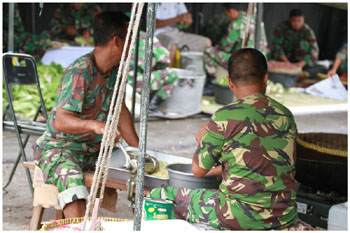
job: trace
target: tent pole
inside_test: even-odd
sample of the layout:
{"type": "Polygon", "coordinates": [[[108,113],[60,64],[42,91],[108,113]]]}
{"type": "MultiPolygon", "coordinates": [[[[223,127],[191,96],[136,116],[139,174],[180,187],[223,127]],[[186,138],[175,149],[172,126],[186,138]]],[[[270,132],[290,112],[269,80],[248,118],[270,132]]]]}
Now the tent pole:
{"type": "Polygon", "coordinates": [[[15,52],[14,49],[14,6],[15,8],[14,4],[16,3],[9,3],[9,20],[8,31],[9,29],[8,38],[8,51],[15,52]]]}
{"type": "Polygon", "coordinates": [[[263,3],[257,3],[257,11],[255,19],[255,37],[255,48],[258,50],[260,50],[260,46],[261,32],[261,25],[263,17],[263,3]]]}
{"type": "Polygon", "coordinates": [[[155,15],[156,3],[148,3],[147,12],[146,38],[145,55],[145,68],[143,77],[142,88],[141,102],[140,123],[140,139],[139,146],[140,156],[138,157],[138,161],[136,183],[135,211],[134,222],[133,231],[140,231],[141,227],[142,209],[143,200],[144,192],[144,158],[146,153],[147,131],[147,121],[149,104],[150,88],[150,82],[152,59],[153,43],[153,39],[155,27],[155,15]]]}

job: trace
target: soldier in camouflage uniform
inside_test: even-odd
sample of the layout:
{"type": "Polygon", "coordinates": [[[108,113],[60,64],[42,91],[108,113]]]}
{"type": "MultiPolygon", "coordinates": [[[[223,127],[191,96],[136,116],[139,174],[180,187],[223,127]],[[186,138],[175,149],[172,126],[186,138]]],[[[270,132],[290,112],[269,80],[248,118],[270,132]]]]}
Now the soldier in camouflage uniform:
{"type": "MultiPolygon", "coordinates": [[[[228,60],[231,54],[237,51],[242,48],[242,44],[245,33],[247,22],[246,12],[239,10],[243,9],[244,5],[240,4],[224,4],[225,13],[231,21],[228,27],[227,32],[223,38],[219,42],[215,47],[209,47],[205,49],[203,58],[204,62],[205,68],[208,74],[215,76],[217,66],[220,65],[226,69],[228,60]]],[[[263,21],[261,27],[261,32],[260,49],[266,57],[267,53],[267,41],[263,21]]],[[[255,20],[255,16],[252,16],[250,23],[250,33],[249,38],[247,43],[247,47],[254,47],[254,36],[255,20]]]]}
{"type": "Polygon", "coordinates": [[[281,229],[295,225],[297,219],[295,171],[295,148],[297,133],[297,129],[292,113],[283,105],[265,95],[266,85],[268,77],[266,60],[263,54],[255,49],[248,48],[239,50],[229,58],[229,86],[239,100],[216,111],[207,125],[201,127],[196,136],[198,146],[192,160],[192,171],[196,177],[201,177],[207,174],[212,175],[222,175],[222,182],[217,190],[177,188],[169,186],[152,190],[149,197],[167,199],[174,202],[174,217],[184,219],[192,223],[204,223],[221,230],[250,230],[281,229]]]}
{"type": "Polygon", "coordinates": [[[51,29],[51,33],[56,37],[60,39],[70,40],[74,40],[75,36],[83,36],[89,45],[89,39],[92,34],[92,18],[102,11],[98,4],[92,3],[62,3],[56,10],[52,18],[49,23],[51,29]]]}
{"type": "MultiPolygon", "coordinates": [[[[38,35],[25,31],[18,7],[18,3],[15,3],[14,12],[14,51],[11,52],[17,52],[21,53],[30,54],[38,60],[40,59],[50,45],[51,43],[51,34],[47,31],[43,31],[38,35]]],[[[9,21],[8,8],[8,4],[4,4],[3,27],[3,52],[8,52],[8,25],[9,21]]]]}
{"type": "Polygon", "coordinates": [[[347,66],[347,62],[348,64],[347,57],[347,44],[343,44],[345,45],[337,52],[336,57],[334,63],[332,67],[328,72],[328,76],[330,77],[337,73],[341,76],[347,76],[347,71],[348,73],[347,66]]]}
{"type": "MultiPolygon", "coordinates": [[[[33,144],[35,164],[41,168],[46,183],[55,184],[59,191],[58,199],[66,217],[80,217],[85,215],[85,200],[88,195],[84,182],[83,171],[93,169],[100,150],[100,145],[108,113],[116,79],[116,73],[125,41],[126,27],[129,20],[122,12],[105,12],[97,16],[94,22],[94,32],[95,50],[79,58],[66,68],[59,88],[54,107],[48,119],[46,132],[33,144]]],[[[138,147],[138,140],[130,113],[123,102],[118,129],[129,145],[138,147]]],[[[120,139],[118,134],[116,140],[120,139]]]]}
{"type": "Polygon", "coordinates": [[[226,14],[224,13],[214,15],[211,19],[209,19],[207,23],[203,29],[203,35],[211,39],[213,45],[216,45],[225,35],[227,31],[230,21],[226,14]]]}
{"type": "MultiPolygon", "coordinates": [[[[166,99],[170,96],[173,90],[176,86],[179,79],[177,72],[168,68],[170,63],[169,52],[164,46],[162,46],[158,39],[154,36],[153,47],[153,56],[151,78],[151,91],[153,91],[152,97],[150,101],[150,112],[151,116],[153,113],[158,111],[157,107],[166,99]]],[[[146,54],[145,47],[146,33],[140,30],[139,47],[137,77],[137,91],[141,93],[143,73],[145,68],[144,66],[145,52],[146,54]]],[[[135,54],[135,50],[134,48],[132,55],[128,77],[128,81],[133,85],[134,80],[135,54]]]]}
{"type": "Polygon", "coordinates": [[[306,66],[311,67],[315,65],[317,61],[319,53],[319,50],[316,37],[314,32],[308,25],[304,23],[304,18],[303,14],[301,10],[295,9],[290,11],[289,20],[285,21],[278,25],[274,32],[274,36],[272,40],[272,51],[271,58],[275,60],[294,63],[302,67],[306,66]]]}

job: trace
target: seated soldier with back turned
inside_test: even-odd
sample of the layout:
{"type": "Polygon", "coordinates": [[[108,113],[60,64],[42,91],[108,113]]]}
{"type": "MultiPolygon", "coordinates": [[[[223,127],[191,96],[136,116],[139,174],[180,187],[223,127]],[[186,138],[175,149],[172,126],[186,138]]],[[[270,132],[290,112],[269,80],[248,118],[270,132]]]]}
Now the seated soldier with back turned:
{"type": "Polygon", "coordinates": [[[312,227],[297,219],[295,171],[295,146],[297,134],[297,128],[292,114],[286,107],[269,97],[265,95],[268,77],[266,60],[263,54],[256,49],[246,48],[238,51],[231,56],[228,63],[229,78],[228,80],[230,89],[234,92],[238,100],[216,111],[207,125],[200,128],[196,136],[198,146],[192,161],[192,171],[196,177],[201,177],[207,174],[222,176],[222,182],[218,190],[178,188],[170,186],[153,189],[149,196],[153,198],[167,199],[174,202],[174,217],[184,219],[193,223],[204,223],[218,229],[241,230],[253,230],[280,229],[284,228],[304,230],[312,227]]]}
{"type": "MultiPolygon", "coordinates": [[[[93,51],[79,58],[66,68],[59,88],[54,107],[48,119],[46,132],[33,144],[35,164],[43,171],[45,183],[55,184],[59,191],[58,200],[66,218],[81,217],[85,215],[85,201],[89,195],[84,180],[83,171],[94,169],[99,154],[100,146],[105,127],[116,80],[116,75],[124,46],[129,19],[121,12],[104,12],[95,17],[93,25],[95,47],[93,51]]],[[[129,110],[123,101],[121,110],[116,141],[122,136],[130,146],[137,147],[139,142],[129,110]]]]}

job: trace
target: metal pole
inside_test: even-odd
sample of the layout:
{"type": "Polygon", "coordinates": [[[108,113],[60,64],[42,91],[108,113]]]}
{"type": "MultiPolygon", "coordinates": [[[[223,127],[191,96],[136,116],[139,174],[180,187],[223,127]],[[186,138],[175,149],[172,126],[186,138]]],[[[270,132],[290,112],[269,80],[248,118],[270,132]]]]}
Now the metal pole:
{"type": "Polygon", "coordinates": [[[14,49],[14,6],[15,8],[14,4],[16,3],[9,3],[9,20],[8,31],[9,29],[8,38],[8,51],[15,52],[14,49]]]}
{"type": "Polygon", "coordinates": [[[263,18],[263,3],[257,3],[257,10],[255,24],[255,48],[258,50],[260,50],[260,46],[261,32],[261,25],[263,18]]]}
{"type": "MultiPolygon", "coordinates": [[[[137,79],[138,70],[138,66],[139,48],[139,42],[140,32],[140,28],[139,26],[136,40],[135,53],[135,58],[134,65],[135,63],[134,72],[134,79],[133,86],[132,103],[132,115],[134,122],[135,120],[135,113],[136,97],[137,79]]],[[[140,20],[140,24],[141,26],[141,22],[140,20]]]]}
{"type": "Polygon", "coordinates": [[[31,6],[32,11],[30,12],[32,13],[31,16],[32,25],[32,29],[31,29],[33,34],[35,34],[35,29],[36,31],[35,24],[35,3],[32,3],[31,6]]]}
{"type": "Polygon", "coordinates": [[[143,77],[142,88],[141,103],[140,126],[140,140],[139,145],[140,155],[138,158],[137,175],[136,182],[135,212],[134,219],[134,231],[140,231],[141,227],[142,209],[143,200],[144,192],[144,159],[146,152],[147,130],[147,120],[149,104],[150,86],[151,67],[152,59],[153,43],[153,39],[155,27],[155,17],[156,3],[148,3],[147,14],[146,36],[145,57],[145,68],[143,77]]]}

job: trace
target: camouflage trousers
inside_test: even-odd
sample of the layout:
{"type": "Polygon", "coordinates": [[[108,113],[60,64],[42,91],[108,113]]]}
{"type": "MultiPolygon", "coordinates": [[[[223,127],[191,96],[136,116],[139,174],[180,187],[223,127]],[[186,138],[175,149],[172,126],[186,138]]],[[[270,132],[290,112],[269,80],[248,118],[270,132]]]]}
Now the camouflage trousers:
{"type": "Polygon", "coordinates": [[[219,202],[218,192],[205,189],[199,189],[177,188],[170,186],[165,187],[153,189],[148,196],[152,198],[164,199],[169,200],[174,202],[173,212],[171,216],[173,218],[183,219],[191,223],[195,223],[206,224],[216,229],[224,230],[226,229],[219,221],[216,214],[215,209],[219,202]]]}
{"type": "Polygon", "coordinates": [[[85,155],[80,155],[73,151],[62,148],[55,148],[39,152],[39,148],[34,146],[35,163],[43,172],[45,183],[50,184],[54,184],[58,189],[59,193],[58,197],[60,206],[63,209],[65,205],[74,201],[81,199],[87,200],[88,195],[88,191],[85,185],[83,171],[94,169],[97,158],[98,155],[91,156],[85,155]],[[37,158],[40,152],[41,157],[37,158]]]}
{"type": "Polygon", "coordinates": [[[222,66],[223,68],[227,69],[228,61],[231,54],[225,52],[217,49],[214,47],[209,47],[205,49],[203,58],[205,69],[208,74],[212,76],[215,76],[216,70],[218,65],[222,66]]]}
{"type": "MultiPolygon", "coordinates": [[[[167,68],[165,69],[152,71],[151,74],[151,83],[150,85],[151,91],[156,91],[156,95],[160,96],[163,100],[167,99],[169,97],[176,86],[178,82],[179,78],[178,73],[167,68]]],[[[137,93],[141,93],[142,87],[142,83],[143,73],[139,71],[138,70],[136,89],[137,93]]],[[[130,71],[128,79],[131,84],[133,83],[133,79],[134,79],[133,75],[134,71],[130,71]]]]}

